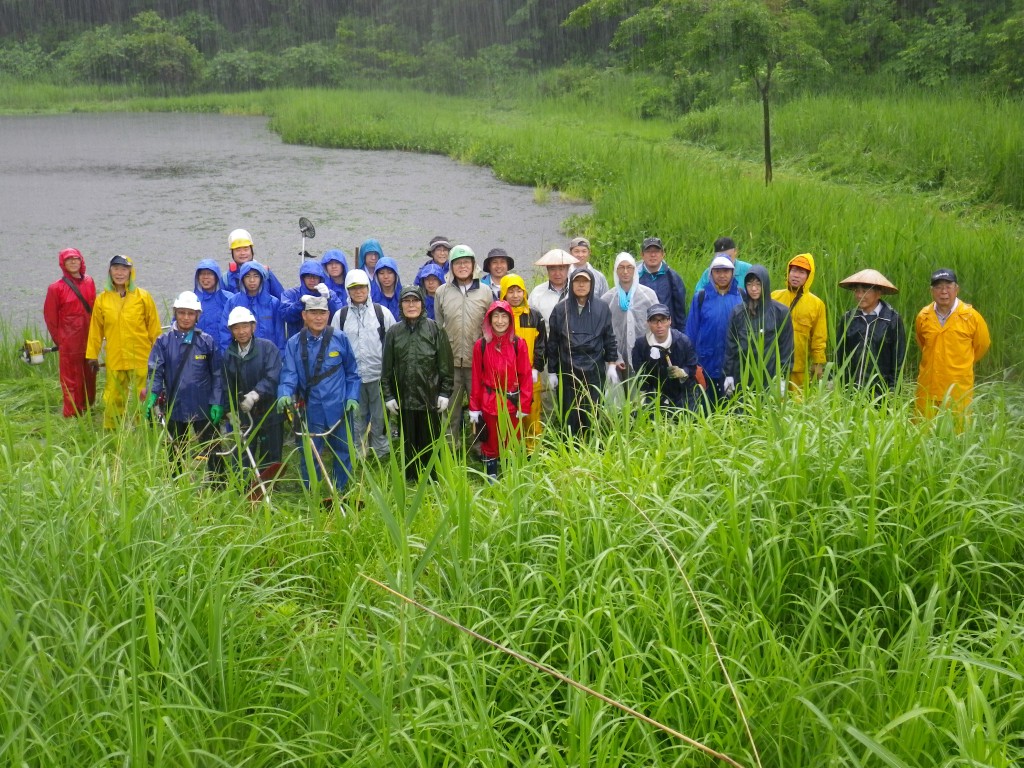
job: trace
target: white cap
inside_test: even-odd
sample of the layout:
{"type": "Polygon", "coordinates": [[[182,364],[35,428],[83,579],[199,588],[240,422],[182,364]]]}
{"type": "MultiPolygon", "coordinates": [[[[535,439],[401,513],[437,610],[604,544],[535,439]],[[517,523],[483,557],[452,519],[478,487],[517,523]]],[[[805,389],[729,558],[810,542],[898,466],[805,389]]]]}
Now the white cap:
{"type": "Polygon", "coordinates": [[[202,311],[202,306],[196,294],[192,291],[184,291],[176,298],[172,306],[174,310],[181,309],[193,310],[198,312],[202,311]]]}
{"type": "Polygon", "coordinates": [[[238,324],[245,323],[256,323],[256,318],[248,308],[243,306],[235,306],[230,312],[228,316],[227,323],[228,327],[238,324]]]}
{"type": "Polygon", "coordinates": [[[345,283],[345,289],[362,286],[370,287],[370,282],[369,277],[365,271],[361,269],[352,269],[346,274],[345,283]]]}
{"type": "Polygon", "coordinates": [[[723,268],[733,270],[735,270],[735,266],[731,259],[727,256],[721,255],[716,255],[711,263],[710,270],[723,268]]]}

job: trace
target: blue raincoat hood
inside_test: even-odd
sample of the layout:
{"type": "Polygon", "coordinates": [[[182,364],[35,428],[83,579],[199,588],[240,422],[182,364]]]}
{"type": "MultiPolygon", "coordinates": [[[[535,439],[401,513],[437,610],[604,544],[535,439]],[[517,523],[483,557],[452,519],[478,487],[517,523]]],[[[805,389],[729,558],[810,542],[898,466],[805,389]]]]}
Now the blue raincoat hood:
{"type": "Polygon", "coordinates": [[[368,252],[377,252],[381,257],[378,263],[385,258],[385,255],[379,241],[372,238],[364,241],[359,247],[357,254],[357,267],[365,270],[365,254],[368,252]]]}

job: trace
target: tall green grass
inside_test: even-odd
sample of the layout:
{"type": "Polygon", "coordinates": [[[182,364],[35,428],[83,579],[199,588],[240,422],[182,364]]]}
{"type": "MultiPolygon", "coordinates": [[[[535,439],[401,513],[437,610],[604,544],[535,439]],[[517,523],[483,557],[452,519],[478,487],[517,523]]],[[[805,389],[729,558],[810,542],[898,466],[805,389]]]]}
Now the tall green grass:
{"type": "Polygon", "coordinates": [[[753,402],[744,412],[678,422],[616,414],[591,443],[568,446],[549,433],[538,455],[508,457],[500,484],[492,487],[445,448],[436,457],[439,480],[406,486],[396,463],[361,469],[342,513],[322,513],[299,493],[276,489],[271,504],[251,505],[237,489],[214,490],[170,475],[160,437],[143,429],[100,435],[93,420],[60,420],[51,371],[32,369],[27,378],[43,396],[10,409],[17,396],[5,383],[0,453],[0,732],[0,760],[9,764],[298,765],[711,765],[693,750],[417,612],[360,578],[368,574],[470,627],[751,766],[754,751],[686,583],[691,583],[737,691],[763,765],[1013,766],[1024,760],[1024,608],[1024,529],[1020,525],[1023,401],[984,387],[977,401],[980,416],[960,434],[950,419],[920,425],[899,401],[888,411],[841,392],[815,391],[801,403],[753,402]]]}

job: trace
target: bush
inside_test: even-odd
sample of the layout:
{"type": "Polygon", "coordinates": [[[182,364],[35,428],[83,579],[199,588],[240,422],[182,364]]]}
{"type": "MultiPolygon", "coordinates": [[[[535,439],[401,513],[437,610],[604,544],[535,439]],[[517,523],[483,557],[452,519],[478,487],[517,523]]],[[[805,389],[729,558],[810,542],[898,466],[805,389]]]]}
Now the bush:
{"type": "Polygon", "coordinates": [[[148,85],[162,85],[173,90],[182,91],[190,90],[200,81],[203,65],[202,57],[193,45],[183,37],[169,31],[129,35],[127,39],[126,51],[133,75],[142,83],[148,85]]]}
{"type": "Polygon", "coordinates": [[[172,31],[188,40],[197,50],[205,56],[212,56],[228,44],[230,35],[226,28],[214,19],[204,14],[194,11],[190,11],[170,21],[172,31]]]}
{"type": "Polygon", "coordinates": [[[298,87],[335,86],[343,83],[345,66],[343,61],[334,49],[322,43],[309,43],[303,45],[286,49],[280,56],[280,71],[277,81],[278,85],[298,87]]]}
{"type": "Polygon", "coordinates": [[[237,50],[220,52],[208,63],[204,83],[205,87],[211,90],[232,91],[259,90],[273,86],[277,82],[280,67],[279,58],[260,51],[237,50]]]}
{"type": "Polygon", "coordinates": [[[994,56],[993,66],[989,78],[989,83],[994,89],[1012,94],[1024,93],[1024,57],[1020,54],[1024,47],[1024,10],[1004,22],[1000,30],[989,37],[989,43],[994,56]]]}
{"type": "Polygon", "coordinates": [[[13,42],[0,46],[0,74],[5,74],[24,79],[34,79],[52,72],[53,68],[53,61],[51,55],[45,52],[36,40],[30,40],[23,43],[13,42]]]}
{"type": "Polygon", "coordinates": [[[62,61],[62,66],[73,79],[89,82],[128,82],[132,79],[128,51],[128,43],[125,37],[117,33],[108,25],[103,25],[92,30],[86,31],[71,43],[62,61]]]}

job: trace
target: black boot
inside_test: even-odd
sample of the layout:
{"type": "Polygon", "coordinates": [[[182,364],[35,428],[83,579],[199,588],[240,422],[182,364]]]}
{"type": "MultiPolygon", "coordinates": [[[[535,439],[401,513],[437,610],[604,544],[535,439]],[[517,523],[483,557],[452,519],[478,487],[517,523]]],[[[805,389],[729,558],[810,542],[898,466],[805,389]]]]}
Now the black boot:
{"type": "Polygon", "coordinates": [[[486,473],[490,482],[493,483],[497,482],[498,474],[498,459],[486,459],[485,466],[486,473]]]}

